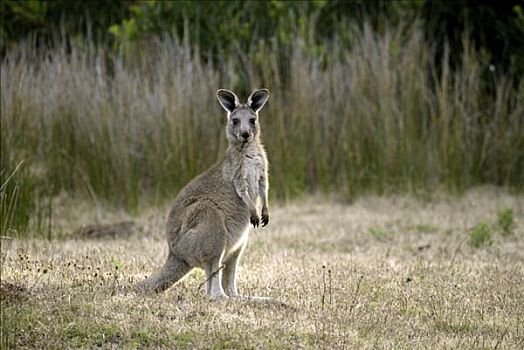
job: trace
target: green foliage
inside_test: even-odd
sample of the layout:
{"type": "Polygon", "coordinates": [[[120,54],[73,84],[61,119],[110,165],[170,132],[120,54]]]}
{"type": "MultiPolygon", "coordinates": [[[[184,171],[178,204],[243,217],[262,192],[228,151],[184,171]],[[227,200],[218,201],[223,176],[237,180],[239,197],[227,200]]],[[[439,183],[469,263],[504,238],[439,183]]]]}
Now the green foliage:
{"type": "Polygon", "coordinates": [[[419,19],[423,21],[426,35],[435,45],[435,49],[442,53],[446,46],[451,49],[452,66],[459,64],[463,32],[468,30],[478,50],[485,50],[500,70],[516,68],[516,73],[524,71],[524,18],[521,0],[511,0],[499,3],[481,3],[430,1],[416,1],[400,2],[382,0],[374,1],[353,0],[283,1],[278,0],[262,1],[186,1],[115,1],[72,1],[66,0],[44,1],[23,0],[19,1],[5,0],[0,3],[1,14],[0,47],[2,51],[30,37],[39,45],[49,44],[58,38],[77,41],[79,37],[89,37],[95,44],[113,42],[119,50],[131,56],[139,44],[159,35],[169,35],[199,46],[201,58],[219,63],[231,56],[242,55],[254,59],[250,53],[263,42],[270,47],[277,43],[282,50],[279,54],[281,60],[285,60],[296,37],[300,36],[304,39],[303,43],[312,54],[322,55],[326,40],[347,44],[355,41],[348,29],[354,26],[360,27],[368,21],[376,31],[382,31],[388,22],[395,25],[419,19]]]}
{"type": "Polygon", "coordinates": [[[514,216],[512,208],[505,208],[498,212],[497,217],[497,224],[500,229],[503,236],[508,236],[512,235],[515,228],[515,223],[514,216]]]}
{"type": "Polygon", "coordinates": [[[514,5],[512,9],[515,15],[515,16],[514,20],[516,25],[519,29],[519,30],[524,32],[524,13],[523,6],[519,5],[514,5]]]}
{"type": "Polygon", "coordinates": [[[111,24],[123,21],[129,14],[128,8],[133,5],[135,1],[100,0],[86,1],[55,0],[51,1],[24,0],[1,0],[0,5],[0,49],[2,53],[11,48],[30,38],[37,46],[47,46],[57,39],[78,41],[82,37],[98,42],[105,42],[108,38],[108,29],[111,24]]]}
{"type": "MultiPolygon", "coordinates": [[[[487,1],[479,2],[447,1],[426,1],[422,11],[427,35],[433,42],[437,50],[442,52],[449,48],[451,54],[452,66],[455,67],[460,64],[460,56],[462,45],[462,37],[464,32],[468,32],[476,49],[485,53],[497,71],[511,72],[519,76],[524,74],[524,22],[521,12],[522,0],[509,0],[502,2],[491,2],[487,1]]],[[[484,72],[489,75],[487,68],[484,72]]]]}
{"type": "Polygon", "coordinates": [[[322,18],[326,17],[324,10],[329,11],[330,4],[326,1],[288,2],[280,1],[234,1],[154,1],[140,2],[130,7],[131,17],[120,24],[113,24],[111,31],[117,38],[119,42],[126,42],[134,40],[140,37],[169,33],[179,38],[183,38],[191,43],[198,43],[203,55],[224,55],[231,51],[242,50],[248,51],[261,40],[275,39],[281,43],[291,44],[298,31],[303,34],[307,32],[308,16],[314,15],[322,18]]]}
{"type": "Polygon", "coordinates": [[[109,262],[111,267],[115,270],[122,270],[123,264],[123,262],[118,258],[119,257],[111,256],[109,262]]]}
{"type": "Polygon", "coordinates": [[[472,247],[477,248],[484,246],[491,245],[492,243],[492,231],[491,226],[484,222],[480,222],[471,230],[470,235],[469,243],[472,247]]]}

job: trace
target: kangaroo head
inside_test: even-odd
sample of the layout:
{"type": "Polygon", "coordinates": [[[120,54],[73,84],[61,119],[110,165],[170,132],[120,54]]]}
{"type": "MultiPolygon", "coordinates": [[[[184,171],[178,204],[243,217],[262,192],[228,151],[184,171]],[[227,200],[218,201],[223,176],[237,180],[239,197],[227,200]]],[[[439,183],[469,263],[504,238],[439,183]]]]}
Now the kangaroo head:
{"type": "Polygon", "coordinates": [[[252,142],[259,133],[258,113],[262,108],[268,99],[269,93],[267,89],[259,89],[252,92],[248,98],[247,103],[241,104],[238,98],[233,92],[223,89],[217,90],[217,97],[221,105],[227,111],[227,121],[226,132],[228,140],[231,144],[240,145],[247,143],[252,142]]]}

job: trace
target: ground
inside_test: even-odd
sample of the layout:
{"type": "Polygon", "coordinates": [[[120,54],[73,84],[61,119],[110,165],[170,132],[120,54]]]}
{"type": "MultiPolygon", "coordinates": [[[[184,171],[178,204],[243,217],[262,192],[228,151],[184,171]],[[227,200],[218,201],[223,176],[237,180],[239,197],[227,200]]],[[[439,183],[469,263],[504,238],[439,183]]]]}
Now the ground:
{"type": "Polygon", "coordinates": [[[57,200],[52,239],[2,240],[1,340],[2,348],[272,348],[480,348],[523,349],[524,342],[524,196],[496,188],[477,188],[459,196],[437,193],[417,197],[412,195],[366,196],[351,203],[314,197],[273,205],[269,227],[253,230],[239,270],[239,288],[243,294],[269,296],[285,302],[288,306],[237,301],[210,302],[203,291],[204,273],[198,269],[177,285],[160,295],[142,295],[124,290],[161,266],[168,252],[163,229],[168,207],[143,210],[135,217],[86,202],[78,203],[68,199],[57,200]],[[131,236],[107,238],[74,238],[74,230],[93,221],[110,222],[125,221],[134,220],[137,228],[131,236]],[[510,207],[514,223],[510,233],[504,235],[497,220],[498,213],[510,207]],[[488,239],[474,238],[480,223],[488,239]]]}

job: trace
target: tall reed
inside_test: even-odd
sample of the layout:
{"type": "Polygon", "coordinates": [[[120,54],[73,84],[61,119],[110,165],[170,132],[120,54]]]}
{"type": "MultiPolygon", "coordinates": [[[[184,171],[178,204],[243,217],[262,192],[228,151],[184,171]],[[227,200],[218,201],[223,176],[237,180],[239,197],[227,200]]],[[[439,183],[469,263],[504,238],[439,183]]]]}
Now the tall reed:
{"type": "Polygon", "coordinates": [[[461,67],[451,70],[449,51],[437,60],[420,27],[416,26],[387,27],[381,34],[367,26],[349,33],[351,44],[327,43],[313,51],[304,37],[298,37],[287,49],[275,44],[261,44],[256,51],[236,54],[216,65],[202,61],[197,46],[164,37],[155,39],[131,58],[85,45],[56,48],[43,52],[28,44],[10,52],[1,64],[1,108],[2,168],[11,168],[23,159],[35,183],[45,188],[50,195],[62,190],[87,194],[97,199],[107,199],[132,210],[143,196],[158,198],[171,197],[189,180],[214,162],[223,153],[226,143],[223,134],[224,117],[215,98],[217,88],[248,90],[257,87],[270,88],[270,105],[261,115],[263,139],[268,149],[273,196],[288,197],[307,191],[335,191],[352,197],[366,191],[380,192],[426,189],[438,184],[457,189],[483,183],[492,183],[522,189],[524,175],[524,79],[515,85],[505,76],[495,72],[485,79],[489,61],[473,49],[465,36],[461,67]]]}

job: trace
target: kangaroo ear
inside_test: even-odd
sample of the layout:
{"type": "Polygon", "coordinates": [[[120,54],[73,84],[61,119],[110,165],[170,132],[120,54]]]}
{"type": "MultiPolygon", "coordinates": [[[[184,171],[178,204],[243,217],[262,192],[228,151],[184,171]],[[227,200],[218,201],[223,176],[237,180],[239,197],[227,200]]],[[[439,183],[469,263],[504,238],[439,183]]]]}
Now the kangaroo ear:
{"type": "Polygon", "coordinates": [[[264,106],[267,101],[269,96],[269,92],[268,89],[259,89],[252,92],[248,99],[247,104],[252,110],[256,113],[264,106]]]}
{"type": "Polygon", "coordinates": [[[235,108],[239,106],[239,100],[237,96],[232,92],[228,90],[223,89],[219,89],[217,92],[217,98],[221,105],[227,112],[232,113],[235,108]]]}

